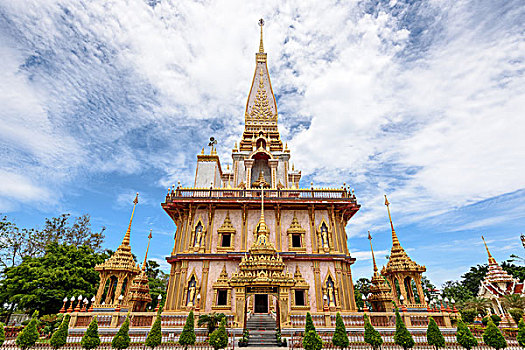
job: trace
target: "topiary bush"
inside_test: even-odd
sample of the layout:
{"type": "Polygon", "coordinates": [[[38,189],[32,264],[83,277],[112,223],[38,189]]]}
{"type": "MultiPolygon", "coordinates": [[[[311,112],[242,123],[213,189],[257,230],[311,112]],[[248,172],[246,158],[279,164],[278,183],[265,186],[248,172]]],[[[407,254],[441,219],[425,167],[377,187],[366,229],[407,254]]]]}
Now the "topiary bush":
{"type": "Polygon", "coordinates": [[[16,339],[16,345],[22,349],[22,350],[26,350],[32,347],[36,342],[39,338],[39,334],[37,328],[37,321],[38,313],[39,312],[35,311],[30,321],[18,335],[16,339]]]}
{"type": "Polygon", "coordinates": [[[58,349],[66,344],[67,340],[68,332],[68,328],[70,320],[70,316],[71,315],[67,314],[62,318],[62,321],[60,325],[56,331],[52,335],[50,340],[50,344],[53,349],[58,349]]]}
{"type": "Polygon", "coordinates": [[[307,350],[321,350],[323,343],[320,337],[316,332],[315,330],[310,330],[305,333],[302,344],[304,349],[307,350]]]}
{"type": "Polygon", "coordinates": [[[396,321],[396,328],[394,336],[394,342],[405,350],[413,347],[415,343],[411,335],[403,321],[401,317],[397,308],[395,309],[396,321]]]}
{"type": "Polygon", "coordinates": [[[434,346],[436,350],[440,348],[445,347],[445,340],[437,324],[434,319],[431,316],[429,319],[429,325],[428,323],[426,338],[427,336],[427,342],[430,346],[434,346]]]}
{"type": "Polygon", "coordinates": [[[2,346],[5,341],[5,327],[3,323],[1,321],[0,324],[0,346],[2,346]]]}
{"type": "Polygon", "coordinates": [[[456,338],[458,343],[463,347],[469,350],[479,345],[477,340],[472,334],[469,327],[461,320],[458,323],[456,334],[456,338]]]}
{"type": "Polygon", "coordinates": [[[381,345],[383,344],[383,340],[380,334],[372,325],[367,314],[365,314],[364,317],[364,341],[370,345],[374,350],[380,349],[381,345]]]}
{"type": "Polygon", "coordinates": [[[85,349],[90,350],[88,349],[93,349],[99,346],[101,341],[98,332],[98,328],[97,319],[96,315],[95,315],[89,325],[84,335],[81,340],[81,346],[85,349]]]}
{"type": "Polygon", "coordinates": [[[482,324],[485,326],[487,326],[489,321],[492,320],[495,325],[498,326],[502,318],[497,315],[489,315],[491,316],[486,316],[482,318],[482,324]]]}
{"type": "Polygon", "coordinates": [[[475,318],[477,315],[477,311],[474,309],[464,309],[466,310],[461,310],[460,313],[462,319],[465,323],[470,324],[474,323],[475,318]]]}
{"type": "Polygon", "coordinates": [[[521,347],[525,347],[525,323],[522,318],[518,323],[518,327],[517,340],[518,342],[521,347]]]}
{"type": "Polygon", "coordinates": [[[332,344],[337,347],[344,348],[348,347],[349,343],[348,334],[347,336],[345,325],[341,316],[339,312],[336,315],[336,325],[334,333],[332,339],[332,344]]]}
{"type": "Polygon", "coordinates": [[[509,310],[509,313],[513,319],[516,323],[518,325],[519,323],[523,318],[524,311],[521,309],[515,308],[513,308],[509,310]]]}
{"type": "Polygon", "coordinates": [[[216,350],[225,348],[228,344],[228,336],[225,327],[225,321],[224,317],[221,321],[219,328],[212,332],[209,339],[209,344],[216,350]]]}
{"type": "Polygon", "coordinates": [[[129,315],[128,313],[124,322],[112,340],[112,348],[117,349],[124,349],[128,348],[131,342],[130,335],[129,337],[129,332],[130,322],[129,315]]]}
{"type": "Polygon", "coordinates": [[[311,315],[308,311],[306,315],[305,333],[305,334],[309,331],[311,330],[316,331],[311,315]]]}
{"type": "Polygon", "coordinates": [[[159,308],[155,321],[152,326],[149,333],[148,334],[146,340],[145,345],[153,349],[158,346],[162,343],[162,339],[161,318],[161,311],[159,308]]]}
{"type": "Polygon", "coordinates": [[[495,349],[502,349],[507,347],[507,343],[501,332],[497,327],[492,320],[489,320],[486,328],[483,334],[483,340],[485,344],[495,349]]]}
{"type": "Polygon", "coordinates": [[[186,320],[183,330],[178,340],[179,344],[184,346],[184,349],[187,349],[188,345],[194,345],[196,340],[196,335],[194,329],[194,316],[193,311],[190,311],[190,312],[187,319],[186,320]]]}

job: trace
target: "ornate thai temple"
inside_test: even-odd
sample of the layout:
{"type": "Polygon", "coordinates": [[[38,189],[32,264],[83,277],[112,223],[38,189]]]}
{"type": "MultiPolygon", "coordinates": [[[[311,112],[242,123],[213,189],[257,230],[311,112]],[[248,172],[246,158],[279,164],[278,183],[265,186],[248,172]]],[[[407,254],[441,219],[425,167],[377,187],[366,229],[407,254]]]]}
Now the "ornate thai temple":
{"type": "Polygon", "coordinates": [[[351,266],[355,260],[349,255],[345,226],[360,207],[354,195],[345,188],[300,188],[301,172],[289,165],[290,151],[280,138],[277,106],[267,66],[267,54],[263,51],[262,24],[259,51],[255,56],[255,70],[245,109],[245,127],[242,137],[232,150],[232,166],[225,169],[211,142],[211,154],[204,154],[204,149],[197,157],[195,183],[189,188],[178,186],[170,189],[162,206],[177,226],[172,254],[167,259],[171,266],[170,280],[164,312],[179,312],[194,309],[203,312],[219,311],[232,316],[235,327],[242,328],[247,315],[255,313],[274,313],[282,327],[290,326],[293,315],[304,315],[308,312],[339,311],[357,311],[354,299],[351,266]]]}
{"type": "Polygon", "coordinates": [[[496,261],[492,256],[486,243],[483,236],[482,237],[488,256],[488,271],[484,279],[481,283],[478,294],[478,296],[487,299],[491,302],[491,312],[504,317],[509,312],[503,309],[500,300],[507,295],[517,294],[520,295],[525,295],[524,284],[517,279],[508,274],[496,261]]]}

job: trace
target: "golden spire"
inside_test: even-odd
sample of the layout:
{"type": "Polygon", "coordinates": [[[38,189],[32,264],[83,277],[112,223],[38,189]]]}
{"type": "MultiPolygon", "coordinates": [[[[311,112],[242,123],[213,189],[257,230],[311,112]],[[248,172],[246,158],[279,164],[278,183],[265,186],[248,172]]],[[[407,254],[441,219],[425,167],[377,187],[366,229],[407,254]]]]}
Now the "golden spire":
{"type": "Polygon", "coordinates": [[[121,245],[128,246],[129,246],[130,242],[130,234],[131,226],[133,218],[135,208],[138,202],[138,197],[139,193],[137,191],[136,196],[133,202],[134,204],[129,224],[125,235],[121,245]]]}
{"type": "Polygon", "coordinates": [[[266,234],[268,231],[267,232],[267,227],[265,222],[264,213],[264,188],[262,184],[261,187],[261,213],[260,218],[258,223],[259,233],[263,232],[262,233],[266,234]]]}
{"type": "Polygon", "coordinates": [[[264,21],[262,18],[259,20],[260,32],[260,40],[259,53],[264,53],[263,40],[263,31],[264,21]]]}
{"type": "Polygon", "coordinates": [[[387,207],[388,214],[392,232],[392,238],[393,246],[399,246],[400,244],[397,236],[392,222],[391,215],[389,208],[389,204],[390,204],[387,198],[386,194],[384,195],[385,199],[385,204],[387,207]]]}
{"type": "Polygon", "coordinates": [[[373,260],[374,274],[376,274],[378,270],[376,263],[373,249],[372,244],[372,238],[370,234],[370,231],[368,231],[368,238],[370,242],[372,257],[373,260]]]}
{"type": "Polygon", "coordinates": [[[485,241],[484,237],[482,235],[482,239],[484,243],[488,256],[489,265],[490,264],[497,264],[496,260],[493,258],[485,241]]]}
{"type": "Polygon", "coordinates": [[[152,229],[150,229],[150,232],[148,238],[147,250],[146,251],[144,261],[142,267],[142,271],[145,271],[145,267],[146,265],[147,259],[150,243],[150,241],[152,237],[152,229]]]}

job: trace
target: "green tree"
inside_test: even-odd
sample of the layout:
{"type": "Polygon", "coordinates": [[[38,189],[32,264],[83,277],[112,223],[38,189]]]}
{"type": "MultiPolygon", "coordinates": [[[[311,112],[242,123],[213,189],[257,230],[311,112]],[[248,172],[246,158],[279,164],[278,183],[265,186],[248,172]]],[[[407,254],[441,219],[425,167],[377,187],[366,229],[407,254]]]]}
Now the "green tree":
{"type": "Polygon", "coordinates": [[[209,344],[216,350],[225,348],[228,344],[228,335],[225,328],[226,319],[224,318],[223,318],[220,323],[220,327],[215,330],[214,330],[210,336],[209,340],[209,344]]]}
{"type": "Polygon", "coordinates": [[[39,312],[35,311],[29,323],[25,327],[18,335],[16,339],[16,345],[24,350],[31,348],[36,342],[39,338],[39,334],[37,328],[37,321],[38,313],[39,312]]]}
{"type": "Polygon", "coordinates": [[[524,313],[523,309],[513,308],[509,310],[509,313],[513,319],[516,323],[517,325],[523,318],[524,313]]]}
{"type": "Polygon", "coordinates": [[[359,290],[359,291],[361,294],[362,295],[367,295],[370,293],[371,281],[370,279],[366,278],[359,278],[354,285],[354,289],[359,290]]]}
{"type": "Polygon", "coordinates": [[[5,328],[4,324],[0,322],[0,346],[2,346],[5,341],[5,328]]]}
{"type": "Polygon", "coordinates": [[[491,305],[489,300],[484,298],[479,297],[475,297],[466,301],[461,305],[461,309],[471,309],[475,310],[477,316],[479,314],[482,315],[482,316],[486,314],[486,311],[491,305]]]}
{"type": "Polygon", "coordinates": [[[488,264],[472,266],[469,271],[462,275],[462,279],[461,284],[465,286],[470,292],[474,296],[478,294],[479,288],[481,282],[484,278],[488,270],[488,264]]]}
{"type": "Polygon", "coordinates": [[[510,295],[505,295],[502,301],[502,306],[506,309],[522,309],[522,311],[525,307],[525,298],[518,294],[514,294],[510,295]]]}
{"type": "Polygon", "coordinates": [[[84,335],[81,340],[81,345],[84,349],[88,350],[96,348],[100,345],[101,341],[98,332],[98,328],[97,319],[96,315],[95,315],[89,325],[84,335]]]}
{"type": "Polygon", "coordinates": [[[507,347],[507,343],[501,332],[490,318],[487,326],[484,331],[483,336],[483,340],[485,344],[489,346],[498,350],[507,347]]]}
{"type": "Polygon", "coordinates": [[[451,300],[453,299],[457,302],[460,303],[472,298],[474,296],[471,292],[466,286],[461,283],[457,281],[446,281],[442,286],[443,296],[451,300]]]}
{"type": "MultiPolygon", "coordinates": [[[[436,286],[425,276],[423,276],[421,280],[421,283],[424,295],[429,299],[433,298],[432,297],[432,293],[435,289],[436,291],[436,286]]],[[[414,290],[414,294],[417,295],[418,293],[416,289],[412,289],[414,290]]]]}
{"type": "Polygon", "coordinates": [[[305,335],[308,331],[312,330],[314,331],[316,330],[310,313],[308,312],[307,311],[306,317],[305,330],[305,335]]]}
{"type": "Polygon", "coordinates": [[[374,350],[380,349],[381,345],[383,344],[383,340],[380,334],[372,325],[367,314],[365,314],[364,317],[364,341],[369,344],[372,348],[374,350]]]}
{"type": "Polygon", "coordinates": [[[445,340],[437,324],[434,319],[431,316],[429,319],[429,323],[427,329],[427,342],[430,346],[434,346],[436,350],[440,348],[445,347],[445,340]]]}
{"type": "Polygon", "coordinates": [[[336,315],[336,325],[334,333],[332,339],[332,344],[337,347],[344,348],[348,347],[349,343],[348,334],[347,336],[345,325],[341,316],[339,312],[336,315]]]}
{"type": "Polygon", "coordinates": [[[460,345],[468,350],[472,349],[478,345],[478,341],[477,340],[472,334],[468,326],[461,320],[459,320],[456,333],[456,337],[457,341],[460,345]]]}
{"type": "Polygon", "coordinates": [[[169,274],[164,273],[160,268],[160,266],[157,262],[152,260],[148,260],[146,264],[146,274],[148,277],[148,283],[150,290],[150,294],[153,300],[145,307],[156,308],[158,300],[158,296],[161,295],[161,307],[163,306],[166,300],[167,289],[169,278],[169,274]]]}
{"type": "Polygon", "coordinates": [[[463,321],[468,324],[472,324],[474,322],[475,318],[478,315],[477,310],[473,309],[462,309],[464,310],[460,310],[460,314],[463,321]]]}
{"type": "Polygon", "coordinates": [[[525,347],[525,322],[521,319],[518,324],[518,329],[517,340],[519,344],[521,347],[525,347]]]}
{"type": "Polygon", "coordinates": [[[354,286],[354,298],[356,305],[356,306],[359,310],[363,309],[364,305],[364,301],[363,301],[361,292],[356,288],[354,286]]]}
{"type": "Polygon", "coordinates": [[[411,335],[403,321],[401,317],[397,308],[395,309],[396,321],[396,328],[394,336],[394,342],[405,350],[413,347],[415,343],[411,335]]]}
{"type": "Polygon", "coordinates": [[[5,270],[4,278],[0,283],[0,290],[4,291],[8,302],[17,304],[20,309],[33,310],[39,310],[43,314],[56,314],[62,305],[62,300],[66,297],[82,295],[95,295],[99,279],[98,273],[94,269],[95,265],[104,261],[108,255],[94,253],[92,249],[86,246],[64,245],[59,245],[55,243],[51,243],[47,246],[45,256],[33,258],[27,256],[20,265],[5,270]]]}
{"type": "Polygon", "coordinates": [[[193,311],[190,311],[190,312],[187,318],[182,332],[178,340],[179,344],[184,346],[184,349],[187,349],[188,345],[194,345],[196,340],[196,335],[194,329],[194,316],[193,311]]]}
{"type": "Polygon", "coordinates": [[[320,337],[315,330],[310,330],[305,333],[302,344],[304,349],[307,350],[321,350],[323,343],[320,337]]]}
{"type": "Polygon", "coordinates": [[[225,315],[222,313],[210,313],[212,314],[207,314],[199,315],[198,324],[199,327],[206,325],[209,334],[213,333],[217,327],[218,323],[225,319],[225,315]]]}
{"type": "Polygon", "coordinates": [[[146,340],[145,345],[153,349],[161,344],[162,340],[161,318],[161,309],[158,310],[155,321],[152,326],[149,333],[148,334],[146,340]]]}
{"type": "Polygon", "coordinates": [[[124,322],[112,340],[112,348],[117,349],[125,349],[129,347],[131,340],[129,335],[129,331],[130,323],[129,314],[128,314],[124,322]]]}
{"type": "Polygon", "coordinates": [[[50,340],[50,344],[54,349],[58,349],[66,344],[67,340],[68,332],[68,328],[70,320],[70,316],[71,315],[67,314],[62,318],[62,321],[59,327],[53,334],[50,340]]]}

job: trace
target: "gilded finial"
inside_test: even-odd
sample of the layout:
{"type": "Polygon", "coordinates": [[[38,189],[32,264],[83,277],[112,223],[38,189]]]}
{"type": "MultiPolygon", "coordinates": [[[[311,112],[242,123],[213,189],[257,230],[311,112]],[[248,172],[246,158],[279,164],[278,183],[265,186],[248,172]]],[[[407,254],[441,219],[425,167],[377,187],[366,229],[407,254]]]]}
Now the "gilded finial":
{"type": "Polygon", "coordinates": [[[148,253],[149,251],[150,241],[152,237],[152,229],[150,229],[150,232],[148,236],[148,242],[146,251],[144,261],[142,267],[142,271],[145,271],[145,268],[147,260],[148,253]]]}
{"type": "Polygon", "coordinates": [[[259,229],[259,232],[267,233],[267,226],[265,222],[264,211],[264,186],[265,185],[261,184],[261,212],[259,221],[258,225],[259,229]]]}
{"type": "Polygon", "coordinates": [[[201,155],[204,155],[204,146],[201,151],[201,155]]]}
{"type": "Polygon", "coordinates": [[[387,207],[388,214],[392,232],[392,238],[393,246],[397,246],[400,245],[397,235],[394,228],[389,207],[390,203],[387,198],[386,194],[384,195],[385,199],[385,204],[387,207]]]}
{"type": "Polygon", "coordinates": [[[370,242],[371,250],[372,257],[373,261],[374,274],[376,274],[378,270],[375,259],[372,243],[372,238],[369,230],[368,232],[368,238],[370,242]]]}
{"type": "Polygon", "coordinates": [[[259,23],[260,29],[260,40],[259,53],[264,53],[263,40],[263,32],[264,20],[261,18],[258,23],[259,23]]]}
{"type": "Polygon", "coordinates": [[[139,193],[137,191],[135,199],[133,201],[134,205],[133,207],[131,216],[129,224],[125,235],[121,245],[125,246],[129,246],[130,242],[130,234],[131,226],[134,214],[134,212],[135,208],[138,203],[138,197],[139,193]]]}
{"type": "Polygon", "coordinates": [[[292,163],[292,171],[295,171],[294,167],[294,163],[292,163]]]}
{"type": "Polygon", "coordinates": [[[482,239],[484,243],[488,256],[489,264],[496,264],[496,261],[492,256],[487,245],[483,236],[482,235],[482,239]]]}

